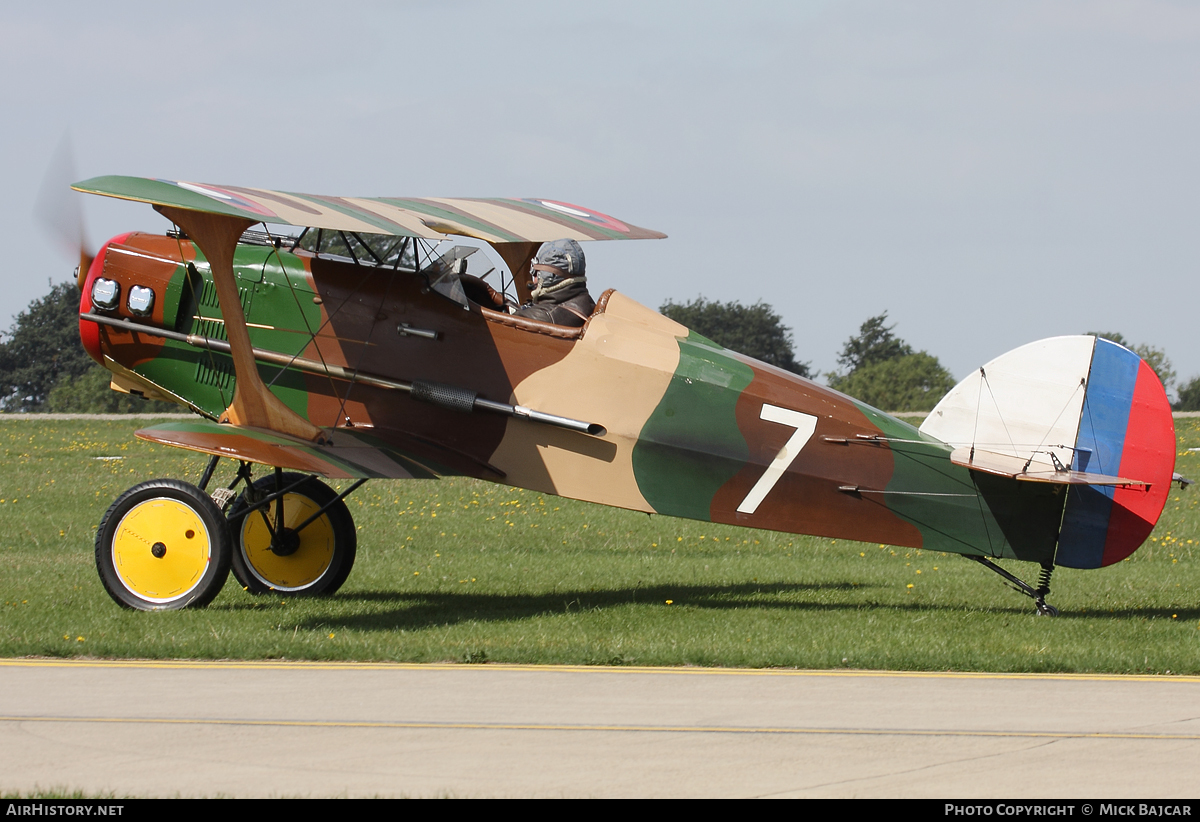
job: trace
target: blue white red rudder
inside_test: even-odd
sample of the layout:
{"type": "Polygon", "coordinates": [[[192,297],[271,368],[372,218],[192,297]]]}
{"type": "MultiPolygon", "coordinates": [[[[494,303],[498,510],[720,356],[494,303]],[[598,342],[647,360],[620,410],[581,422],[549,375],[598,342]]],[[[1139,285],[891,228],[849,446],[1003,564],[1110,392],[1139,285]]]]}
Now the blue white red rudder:
{"type": "Polygon", "coordinates": [[[1133,352],[1109,340],[1088,336],[1064,336],[1038,341],[1006,353],[971,374],[947,394],[921,426],[921,431],[960,449],[969,449],[974,468],[1033,481],[1058,482],[1068,486],[1054,564],[1074,568],[1095,568],[1113,564],[1132,554],[1151,533],[1165,505],[1174,471],[1176,447],[1173,419],[1165,390],[1152,368],[1133,352]]]}

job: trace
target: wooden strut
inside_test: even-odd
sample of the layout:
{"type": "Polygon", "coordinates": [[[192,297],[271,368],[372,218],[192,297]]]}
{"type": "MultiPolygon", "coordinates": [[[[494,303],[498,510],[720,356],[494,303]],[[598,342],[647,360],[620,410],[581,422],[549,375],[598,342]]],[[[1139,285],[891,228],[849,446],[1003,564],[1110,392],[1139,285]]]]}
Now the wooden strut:
{"type": "Polygon", "coordinates": [[[524,304],[531,299],[530,292],[527,285],[530,264],[541,243],[535,242],[512,242],[508,243],[497,243],[492,246],[501,257],[509,269],[512,276],[514,288],[518,296],[518,302],[524,304]]]}
{"type": "Polygon", "coordinates": [[[233,259],[240,236],[256,222],[242,218],[155,204],[155,209],[177,225],[193,240],[208,260],[227,334],[236,377],[236,385],[233,400],[218,421],[237,425],[264,429],[309,441],[323,441],[325,436],[322,430],[293,411],[267,389],[258,372],[233,270],[233,259]]]}

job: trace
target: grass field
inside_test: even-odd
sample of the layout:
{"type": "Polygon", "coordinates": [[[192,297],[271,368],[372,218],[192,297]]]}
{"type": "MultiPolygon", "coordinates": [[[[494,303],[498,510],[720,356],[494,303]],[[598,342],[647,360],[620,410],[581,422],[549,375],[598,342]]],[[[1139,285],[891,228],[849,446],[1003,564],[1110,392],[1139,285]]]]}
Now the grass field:
{"type": "MultiPolygon", "coordinates": [[[[679,665],[842,667],[876,669],[1200,673],[1200,489],[1172,490],[1164,516],[1151,540],[1129,560],[1097,571],[1056,570],[1050,601],[1064,612],[1057,620],[1034,616],[1030,600],[1006,588],[998,577],[957,556],[884,546],[767,533],[615,510],[469,480],[371,482],[348,500],[359,529],[358,563],[341,593],[329,599],[251,597],[232,579],[207,610],[149,614],[124,611],[109,599],[95,574],[93,541],[96,526],[111,501],[129,485],[159,476],[198,480],[203,457],[136,441],[131,432],[146,421],[0,420],[0,656],[188,657],[679,665]]],[[[1200,478],[1200,425],[1198,418],[1177,419],[1180,473],[1200,478]]],[[[1037,575],[1033,565],[1009,562],[1009,569],[1029,580],[1037,575]]],[[[230,464],[217,479],[232,477],[230,464]]]]}

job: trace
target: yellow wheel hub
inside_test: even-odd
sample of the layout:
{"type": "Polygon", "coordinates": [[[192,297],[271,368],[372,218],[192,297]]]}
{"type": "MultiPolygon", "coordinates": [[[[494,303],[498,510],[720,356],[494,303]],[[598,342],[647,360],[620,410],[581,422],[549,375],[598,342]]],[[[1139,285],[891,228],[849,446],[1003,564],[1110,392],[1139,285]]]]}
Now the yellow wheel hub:
{"type": "MultiPolygon", "coordinates": [[[[259,511],[252,511],[245,516],[240,536],[241,549],[251,572],[265,585],[280,591],[301,590],[313,584],[325,574],[334,558],[335,534],[328,515],[320,517],[298,533],[299,547],[291,554],[281,557],[270,550],[272,535],[259,511]]],[[[301,494],[289,493],[284,496],[285,527],[294,528],[319,510],[321,505],[301,494]]],[[[264,510],[271,521],[271,527],[275,525],[276,507],[273,503],[264,510]]]]}
{"type": "Polygon", "coordinates": [[[187,595],[200,583],[211,559],[209,534],[199,514],[184,502],[169,498],[154,498],[135,505],[118,524],[112,543],[113,566],[122,584],[135,595],[152,602],[166,603],[187,595]]]}

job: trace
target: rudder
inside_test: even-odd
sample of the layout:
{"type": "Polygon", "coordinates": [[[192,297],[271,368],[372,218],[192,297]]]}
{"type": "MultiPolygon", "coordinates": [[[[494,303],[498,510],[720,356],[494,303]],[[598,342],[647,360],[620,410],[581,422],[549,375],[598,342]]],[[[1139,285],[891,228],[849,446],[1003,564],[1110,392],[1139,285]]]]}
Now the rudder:
{"type": "Polygon", "coordinates": [[[1132,554],[1151,533],[1164,507],[1169,492],[1175,457],[1175,437],[1173,420],[1164,387],[1153,370],[1133,352],[1109,340],[1097,339],[1079,426],[1074,467],[1133,478],[1148,483],[1145,487],[1075,486],[1069,490],[1055,563],[1071,568],[1095,568],[1114,564],[1132,554]]]}

